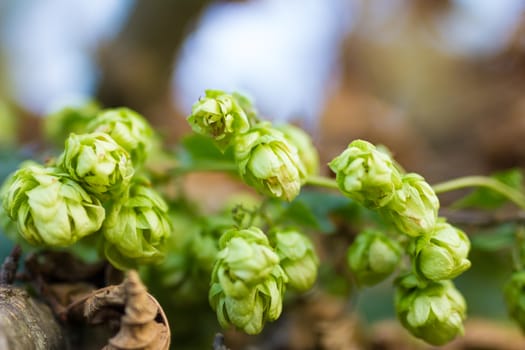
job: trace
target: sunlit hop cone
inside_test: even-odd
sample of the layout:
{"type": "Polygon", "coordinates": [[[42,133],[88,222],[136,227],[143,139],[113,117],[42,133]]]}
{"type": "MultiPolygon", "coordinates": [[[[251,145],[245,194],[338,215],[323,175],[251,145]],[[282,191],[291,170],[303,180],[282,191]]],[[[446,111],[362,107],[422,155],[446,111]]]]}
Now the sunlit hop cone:
{"type": "Polygon", "coordinates": [[[434,345],[443,345],[452,340],[458,335],[462,335],[464,331],[463,322],[466,317],[466,304],[464,299],[460,292],[456,289],[451,281],[429,282],[427,283],[418,281],[415,275],[409,275],[399,279],[396,283],[397,287],[395,298],[395,305],[397,314],[399,319],[405,328],[416,337],[434,345]]]}
{"type": "Polygon", "coordinates": [[[366,141],[360,140],[355,140],[338,156],[329,163],[329,166],[336,175],[337,184],[342,193],[369,208],[377,208],[382,207],[389,203],[394,196],[396,190],[401,187],[401,176],[389,155],[379,150],[372,144],[366,141]]]}
{"type": "Polygon", "coordinates": [[[57,247],[71,245],[81,238],[96,232],[100,228],[105,217],[105,211],[97,198],[89,194],[66,173],[56,168],[46,168],[36,165],[32,165],[21,168],[15,173],[10,181],[10,185],[5,194],[3,205],[9,217],[16,222],[20,235],[31,244],[57,247]]]}
{"type": "Polygon", "coordinates": [[[439,201],[433,189],[425,180],[422,176],[414,173],[410,173],[403,176],[402,181],[402,188],[396,191],[394,197],[385,208],[382,208],[382,213],[402,232],[411,236],[418,236],[433,229],[437,219],[437,215],[439,207],[439,201]]]}
{"type": "Polygon", "coordinates": [[[113,109],[108,109],[101,111],[93,121],[87,125],[88,132],[103,132],[108,134],[121,146],[129,153],[135,166],[142,165],[150,153],[155,147],[158,142],[154,131],[145,119],[139,114],[127,108],[117,108],[113,109]]]}
{"type": "Polygon", "coordinates": [[[82,184],[83,187],[89,191],[96,194],[103,194],[105,193],[118,194],[125,192],[128,187],[135,170],[129,155],[127,151],[123,148],[107,134],[99,132],[78,135],[72,134],[67,138],[64,151],[58,160],[58,164],[68,172],[74,180],[82,184]]]}
{"type": "Polygon", "coordinates": [[[315,252],[314,246],[308,237],[293,229],[278,231],[272,234],[275,249],[280,259],[280,264],[288,277],[288,285],[298,291],[305,291],[311,288],[317,277],[317,273],[319,264],[319,260],[315,252]]]}
{"type": "MultiPolygon", "coordinates": [[[[238,99],[231,95],[219,90],[205,90],[205,96],[195,103],[192,108],[192,112],[187,119],[194,132],[211,137],[216,141],[218,148],[224,151],[230,144],[233,137],[237,134],[246,132],[250,127],[250,123],[247,115],[240,105],[238,99]]],[[[251,105],[248,100],[242,99],[241,103],[247,105],[251,105]]]]}
{"type": "Polygon", "coordinates": [[[313,144],[309,135],[300,128],[290,124],[285,124],[275,127],[280,131],[281,131],[289,142],[296,147],[299,157],[304,165],[308,175],[317,175],[319,172],[319,158],[317,150],[313,144]]]}
{"type": "Polygon", "coordinates": [[[506,282],[504,289],[504,296],[507,309],[509,316],[516,321],[523,331],[525,332],[525,271],[520,271],[512,274],[511,278],[506,282]]]}
{"type": "Polygon", "coordinates": [[[82,134],[87,132],[87,126],[96,116],[100,110],[100,106],[96,103],[92,101],[83,104],[77,107],[65,107],[45,117],[44,122],[44,133],[47,140],[58,146],[62,147],[66,139],[70,133],[82,134]]]}
{"type": "Polygon", "coordinates": [[[168,207],[166,203],[154,189],[140,183],[133,183],[130,189],[129,198],[124,198],[112,206],[101,230],[105,239],[104,248],[105,255],[112,264],[118,268],[124,269],[142,263],[149,263],[157,261],[164,257],[165,244],[172,232],[172,228],[168,214],[168,207]]]}
{"type": "Polygon", "coordinates": [[[435,281],[454,278],[469,268],[471,264],[467,258],[470,248],[470,242],[467,236],[464,232],[445,222],[438,222],[431,231],[415,239],[410,249],[414,264],[414,268],[417,274],[427,279],[435,281]]]}
{"type": "Polygon", "coordinates": [[[366,230],[358,234],[355,240],[349,248],[347,256],[348,265],[356,278],[358,284],[363,285],[373,285],[378,283],[392,274],[399,264],[402,252],[401,246],[395,241],[386,235],[378,231],[372,230],[366,230]]]}
{"type": "Polygon", "coordinates": [[[269,196],[290,201],[298,195],[307,175],[305,167],[298,154],[296,147],[289,142],[280,131],[274,128],[268,123],[261,123],[246,133],[238,136],[235,140],[235,146],[234,151],[239,173],[245,182],[260,192],[269,196]]]}
{"type": "Polygon", "coordinates": [[[280,315],[282,307],[282,300],[287,280],[286,274],[279,264],[279,259],[276,253],[272,249],[266,236],[261,230],[255,227],[245,229],[232,229],[225,232],[219,242],[220,251],[213,271],[209,296],[211,307],[217,312],[218,320],[224,328],[233,325],[249,334],[255,334],[260,332],[265,322],[274,320],[280,315]]]}

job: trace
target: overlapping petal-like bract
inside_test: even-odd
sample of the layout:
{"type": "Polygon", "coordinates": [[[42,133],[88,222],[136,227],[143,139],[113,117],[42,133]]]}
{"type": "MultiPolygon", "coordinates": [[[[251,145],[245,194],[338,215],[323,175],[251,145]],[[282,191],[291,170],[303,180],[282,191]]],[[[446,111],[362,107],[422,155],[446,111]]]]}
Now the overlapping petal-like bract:
{"type": "Polygon", "coordinates": [[[9,181],[9,186],[4,193],[4,208],[8,216],[17,223],[17,227],[21,236],[31,244],[60,247],[71,245],[80,239],[99,230],[105,217],[105,211],[98,199],[87,192],[66,173],[62,170],[57,168],[47,168],[37,165],[31,165],[20,168],[9,181]]]}
{"type": "Polygon", "coordinates": [[[317,175],[319,172],[319,156],[317,150],[313,144],[309,135],[300,128],[290,124],[285,124],[275,127],[280,131],[281,131],[287,140],[297,149],[299,157],[304,165],[307,175],[317,175]]]}

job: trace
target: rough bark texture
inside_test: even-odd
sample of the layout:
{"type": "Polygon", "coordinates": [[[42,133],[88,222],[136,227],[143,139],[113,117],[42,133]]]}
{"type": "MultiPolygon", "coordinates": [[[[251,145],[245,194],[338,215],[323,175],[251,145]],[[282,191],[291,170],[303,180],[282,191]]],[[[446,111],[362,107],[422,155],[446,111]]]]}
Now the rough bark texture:
{"type": "Polygon", "coordinates": [[[35,300],[24,290],[10,286],[0,286],[0,349],[5,350],[57,350],[66,348],[65,340],[60,327],[48,306],[35,300]]]}

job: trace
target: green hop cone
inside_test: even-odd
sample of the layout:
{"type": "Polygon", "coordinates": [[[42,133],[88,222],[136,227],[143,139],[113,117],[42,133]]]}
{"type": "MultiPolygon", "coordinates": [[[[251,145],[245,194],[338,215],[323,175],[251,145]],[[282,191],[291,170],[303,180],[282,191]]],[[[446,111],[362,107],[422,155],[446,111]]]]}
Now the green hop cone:
{"type": "Polygon", "coordinates": [[[443,345],[454,339],[457,335],[462,335],[464,331],[463,322],[466,317],[466,303],[462,295],[449,280],[427,283],[419,281],[415,275],[408,275],[401,278],[396,282],[397,288],[395,296],[395,305],[397,316],[404,327],[413,335],[433,345],[443,345]]]}
{"type": "Polygon", "coordinates": [[[56,247],[69,246],[84,237],[94,233],[99,230],[105,217],[105,211],[98,199],[87,192],[66,173],[56,168],[47,168],[37,165],[30,165],[17,170],[9,181],[9,186],[4,195],[3,207],[8,216],[17,223],[18,230],[21,236],[31,244],[56,247]]]}
{"type": "Polygon", "coordinates": [[[87,126],[96,116],[100,110],[100,106],[96,103],[91,101],[83,104],[77,107],[65,107],[45,117],[44,122],[44,134],[46,139],[57,146],[62,146],[70,133],[82,134],[87,132],[87,126]]]}
{"type": "Polygon", "coordinates": [[[392,200],[397,189],[401,187],[401,176],[389,155],[379,150],[372,144],[366,141],[360,140],[355,140],[338,156],[329,163],[329,166],[336,175],[336,179],[338,186],[342,193],[369,208],[379,208],[384,206],[392,200]]]}
{"type": "Polygon", "coordinates": [[[125,192],[128,188],[131,179],[134,174],[134,168],[128,152],[123,148],[107,134],[99,132],[79,135],[72,134],[67,138],[64,151],[58,160],[58,164],[68,172],[74,180],[82,184],[84,188],[93,193],[99,195],[107,193],[118,194],[125,192]]]}
{"type": "Polygon", "coordinates": [[[507,281],[504,287],[504,297],[508,312],[509,316],[517,322],[521,329],[525,332],[525,271],[520,271],[512,274],[511,278],[507,281]]]}
{"type": "Polygon", "coordinates": [[[107,109],[100,112],[95,119],[90,122],[87,127],[87,132],[101,132],[109,134],[113,139],[129,153],[135,167],[136,166],[142,165],[151,152],[158,145],[158,140],[154,131],[146,120],[138,113],[127,108],[116,108],[114,109],[107,109]]]}
{"type": "Polygon", "coordinates": [[[240,105],[238,98],[219,90],[206,90],[204,99],[203,97],[193,105],[191,114],[187,119],[191,127],[194,132],[203,135],[208,136],[214,139],[219,149],[223,151],[229,146],[234,136],[240,133],[246,132],[250,127],[250,123],[247,115],[241,106],[241,104],[248,106],[251,105],[247,99],[242,99],[240,105]]]}
{"type": "Polygon", "coordinates": [[[251,125],[255,124],[259,121],[257,109],[255,107],[251,98],[245,95],[238,92],[233,92],[232,95],[237,102],[240,107],[245,113],[246,114],[251,125]]]}
{"type": "Polygon", "coordinates": [[[470,248],[470,242],[467,235],[464,232],[445,222],[438,222],[435,226],[433,230],[418,237],[414,240],[410,249],[414,264],[414,268],[417,274],[422,277],[431,280],[436,281],[454,278],[469,268],[471,264],[467,258],[470,248]]]}
{"type": "Polygon", "coordinates": [[[117,268],[124,269],[140,264],[157,262],[164,257],[165,244],[172,232],[172,228],[168,213],[168,206],[158,193],[153,189],[141,183],[133,183],[129,191],[129,197],[125,197],[112,205],[107,218],[101,230],[105,239],[103,249],[108,260],[117,268]]]}
{"type": "Polygon", "coordinates": [[[348,250],[347,261],[349,266],[356,278],[358,285],[373,285],[378,283],[392,274],[399,264],[402,253],[402,249],[398,242],[395,241],[381,232],[373,230],[365,230],[359,234],[348,250]]]}
{"type": "Polygon", "coordinates": [[[219,241],[220,250],[212,273],[209,301],[212,308],[216,311],[219,322],[224,328],[233,325],[249,334],[256,334],[261,331],[265,322],[277,319],[281,312],[285,286],[288,281],[286,274],[279,264],[279,258],[270,245],[266,235],[259,229],[255,227],[244,229],[230,229],[222,235],[219,241]]]}
{"type": "Polygon", "coordinates": [[[270,274],[262,281],[246,291],[243,296],[235,297],[227,294],[221,283],[213,275],[209,295],[209,300],[210,304],[217,314],[218,320],[223,329],[233,325],[248,334],[257,334],[261,332],[265,323],[275,321],[280,315],[282,311],[282,306],[287,277],[283,269],[277,264],[270,274]]]}
{"type": "Polygon", "coordinates": [[[284,136],[281,132],[272,127],[267,123],[260,123],[245,134],[237,135],[234,152],[239,174],[246,183],[265,195],[290,201],[298,195],[307,175],[304,165],[299,157],[297,150],[284,136]]]}
{"type": "Polygon", "coordinates": [[[303,292],[311,288],[316,281],[319,264],[319,260],[315,252],[314,246],[308,237],[291,228],[287,230],[279,231],[273,233],[274,246],[280,259],[280,264],[284,270],[288,278],[288,285],[298,291],[303,292]]]}
{"type": "Polygon", "coordinates": [[[319,156],[317,150],[313,144],[309,135],[300,128],[290,124],[285,124],[275,127],[284,134],[285,138],[297,149],[299,157],[304,165],[308,175],[317,175],[319,172],[319,156]]]}
{"type": "Polygon", "coordinates": [[[388,205],[381,210],[382,214],[388,219],[402,232],[408,235],[416,237],[433,229],[436,223],[439,206],[439,201],[433,189],[425,180],[422,176],[414,173],[404,174],[402,181],[402,188],[396,191],[395,195],[388,205]]]}

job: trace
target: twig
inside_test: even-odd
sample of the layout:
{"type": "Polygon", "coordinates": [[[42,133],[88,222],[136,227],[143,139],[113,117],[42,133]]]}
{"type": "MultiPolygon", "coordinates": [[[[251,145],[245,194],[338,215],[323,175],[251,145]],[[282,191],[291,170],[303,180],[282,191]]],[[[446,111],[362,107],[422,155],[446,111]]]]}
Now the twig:
{"type": "Polygon", "coordinates": [[[9,256],[6,257],[3,263],[0,268],[0,285],[11,285],[14,281],[16,276],[16,272],[18,268],[18,264],[21,254],[21,249],[19,245],[16,245],[11,252],[9,256]]]}

